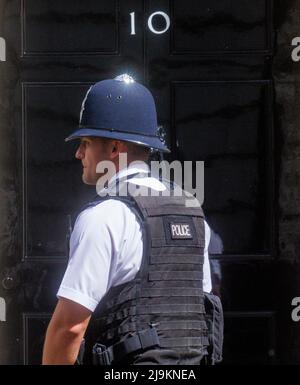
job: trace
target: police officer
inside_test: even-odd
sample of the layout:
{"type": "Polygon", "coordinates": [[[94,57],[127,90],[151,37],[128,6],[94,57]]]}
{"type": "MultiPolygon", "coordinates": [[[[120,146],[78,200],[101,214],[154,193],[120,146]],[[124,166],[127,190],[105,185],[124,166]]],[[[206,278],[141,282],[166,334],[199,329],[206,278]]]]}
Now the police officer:
{"type": "Polygon", "coordinates": [[[99,364],[199,364],[209,351],[208,325],[205,321],[205,301],[203,291],[211,292],[210,268],[207,253],[210,232],[200,207],[185,207],[183,197],[171,196],[172,184],[152,177],[147,164],[151,148],[163,152],[170,152],[157,135],[157,120],[154,100],[149,90],[125,74],[114,79],[102,80],[91,87],[83,100],[79,129],[65,140],[79,139],[80,143],[75,156],[81,161],[83,169],[82,179],[85,184],[97,185],[98,197],[83,209],[76,220],[70,241],[70,253],[68,266],[58,292],[58,302],[47,330],[43,354],[43,364],[75,364],[85,335],[85,362],[99,364]],[[145,197],[132,193],[140,188],[155,191],[157,196],[145,197]],[[127,164],[120,165],[121,154],[127,154],[127,164]],[[109,177],[104,172],[110,165],[114,166],[109,177]],[[170,191],[170,196],[161,196],[161,191],[170,191]]]}

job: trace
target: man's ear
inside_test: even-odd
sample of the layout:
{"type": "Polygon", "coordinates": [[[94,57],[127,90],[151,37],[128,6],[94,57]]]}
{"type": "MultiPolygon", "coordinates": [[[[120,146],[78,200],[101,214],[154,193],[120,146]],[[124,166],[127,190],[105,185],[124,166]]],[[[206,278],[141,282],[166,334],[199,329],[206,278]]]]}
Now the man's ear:
{"type": "Polygon", "coordinates": [[[116,158],[121,151],[121,150],[120,146],[121,142],[117,140],[112,140],[111,142],[110,151],[110,155],[112,159],[116,158]]]}

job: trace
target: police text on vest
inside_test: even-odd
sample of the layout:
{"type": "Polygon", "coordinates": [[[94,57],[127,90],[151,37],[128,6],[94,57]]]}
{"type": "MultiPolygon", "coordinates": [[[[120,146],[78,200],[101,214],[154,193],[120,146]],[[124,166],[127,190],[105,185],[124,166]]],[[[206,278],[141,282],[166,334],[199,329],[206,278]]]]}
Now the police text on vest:
{"type": "Polygon", "coordinates": [[[172,238],[175,239],[188,239],[192,238],[191,230],[189,224],[177,224],[171,223],[171,230],[172,238]]]}

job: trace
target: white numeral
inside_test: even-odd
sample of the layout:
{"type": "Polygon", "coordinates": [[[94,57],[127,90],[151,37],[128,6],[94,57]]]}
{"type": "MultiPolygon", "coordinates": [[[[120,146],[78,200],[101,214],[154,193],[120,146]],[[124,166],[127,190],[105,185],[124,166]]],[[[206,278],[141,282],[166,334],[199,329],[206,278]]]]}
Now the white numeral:
{"type": "Polygon", "coordinates": [[[156,34],[162,34],[166,32],[169,29],[170,25],[170,19],[169,17],[166,13],[159,11],[154,13],[149,17],[148,22],[148,26],[151,31],[152,32],[156,34]],[[155,30],[152,24],[152,20],[155,15],[160,15],[164,17],[166,21],[166,25],[165,29],[164,29],[160,31],[155,30]]]}
{"type": "Polygon", "coordinates": [[[130,14],[131,18],[131,35],[135,35],[136,34],[135,29],[135,12],[131,12],[130,14]]]}
{"type": "MultiPolygon", "coordinates": [[[[148,27],[151,32],[157,34],[162,34],[166,32],[169,29],[170,25],[170,19],[168,15],[165,12],[159,11],[152,13],[148,19],[148,27]],[[162,30],[156,30],[153,26],[153,18],[158,15],[162,16],[165,20],[166,24],[166,27],[162,30]]],[[[131,12],[130,15],[131,21],[130,19],[131,25],[131,35],[136,35],[135,26],[135,12],[131,12]]]]}

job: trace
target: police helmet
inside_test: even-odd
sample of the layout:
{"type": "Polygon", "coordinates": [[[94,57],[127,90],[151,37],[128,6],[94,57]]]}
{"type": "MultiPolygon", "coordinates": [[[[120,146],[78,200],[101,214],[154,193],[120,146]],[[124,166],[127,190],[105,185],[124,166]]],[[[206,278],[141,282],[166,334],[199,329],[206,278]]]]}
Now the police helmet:
{"type": "Polygon", "coordinates": [[[113,79],[109,79],[97,82],[89,89],[83,101],[80,116],[79,128],[64,140],[68,141],[86,136],[108,138],[131,142],[158,150],[162,152],[170,152],[161,139],[158,134],[156,107],[153,96],[147,88],[137,82],[129,75],[123,74],[113,79]]]}

